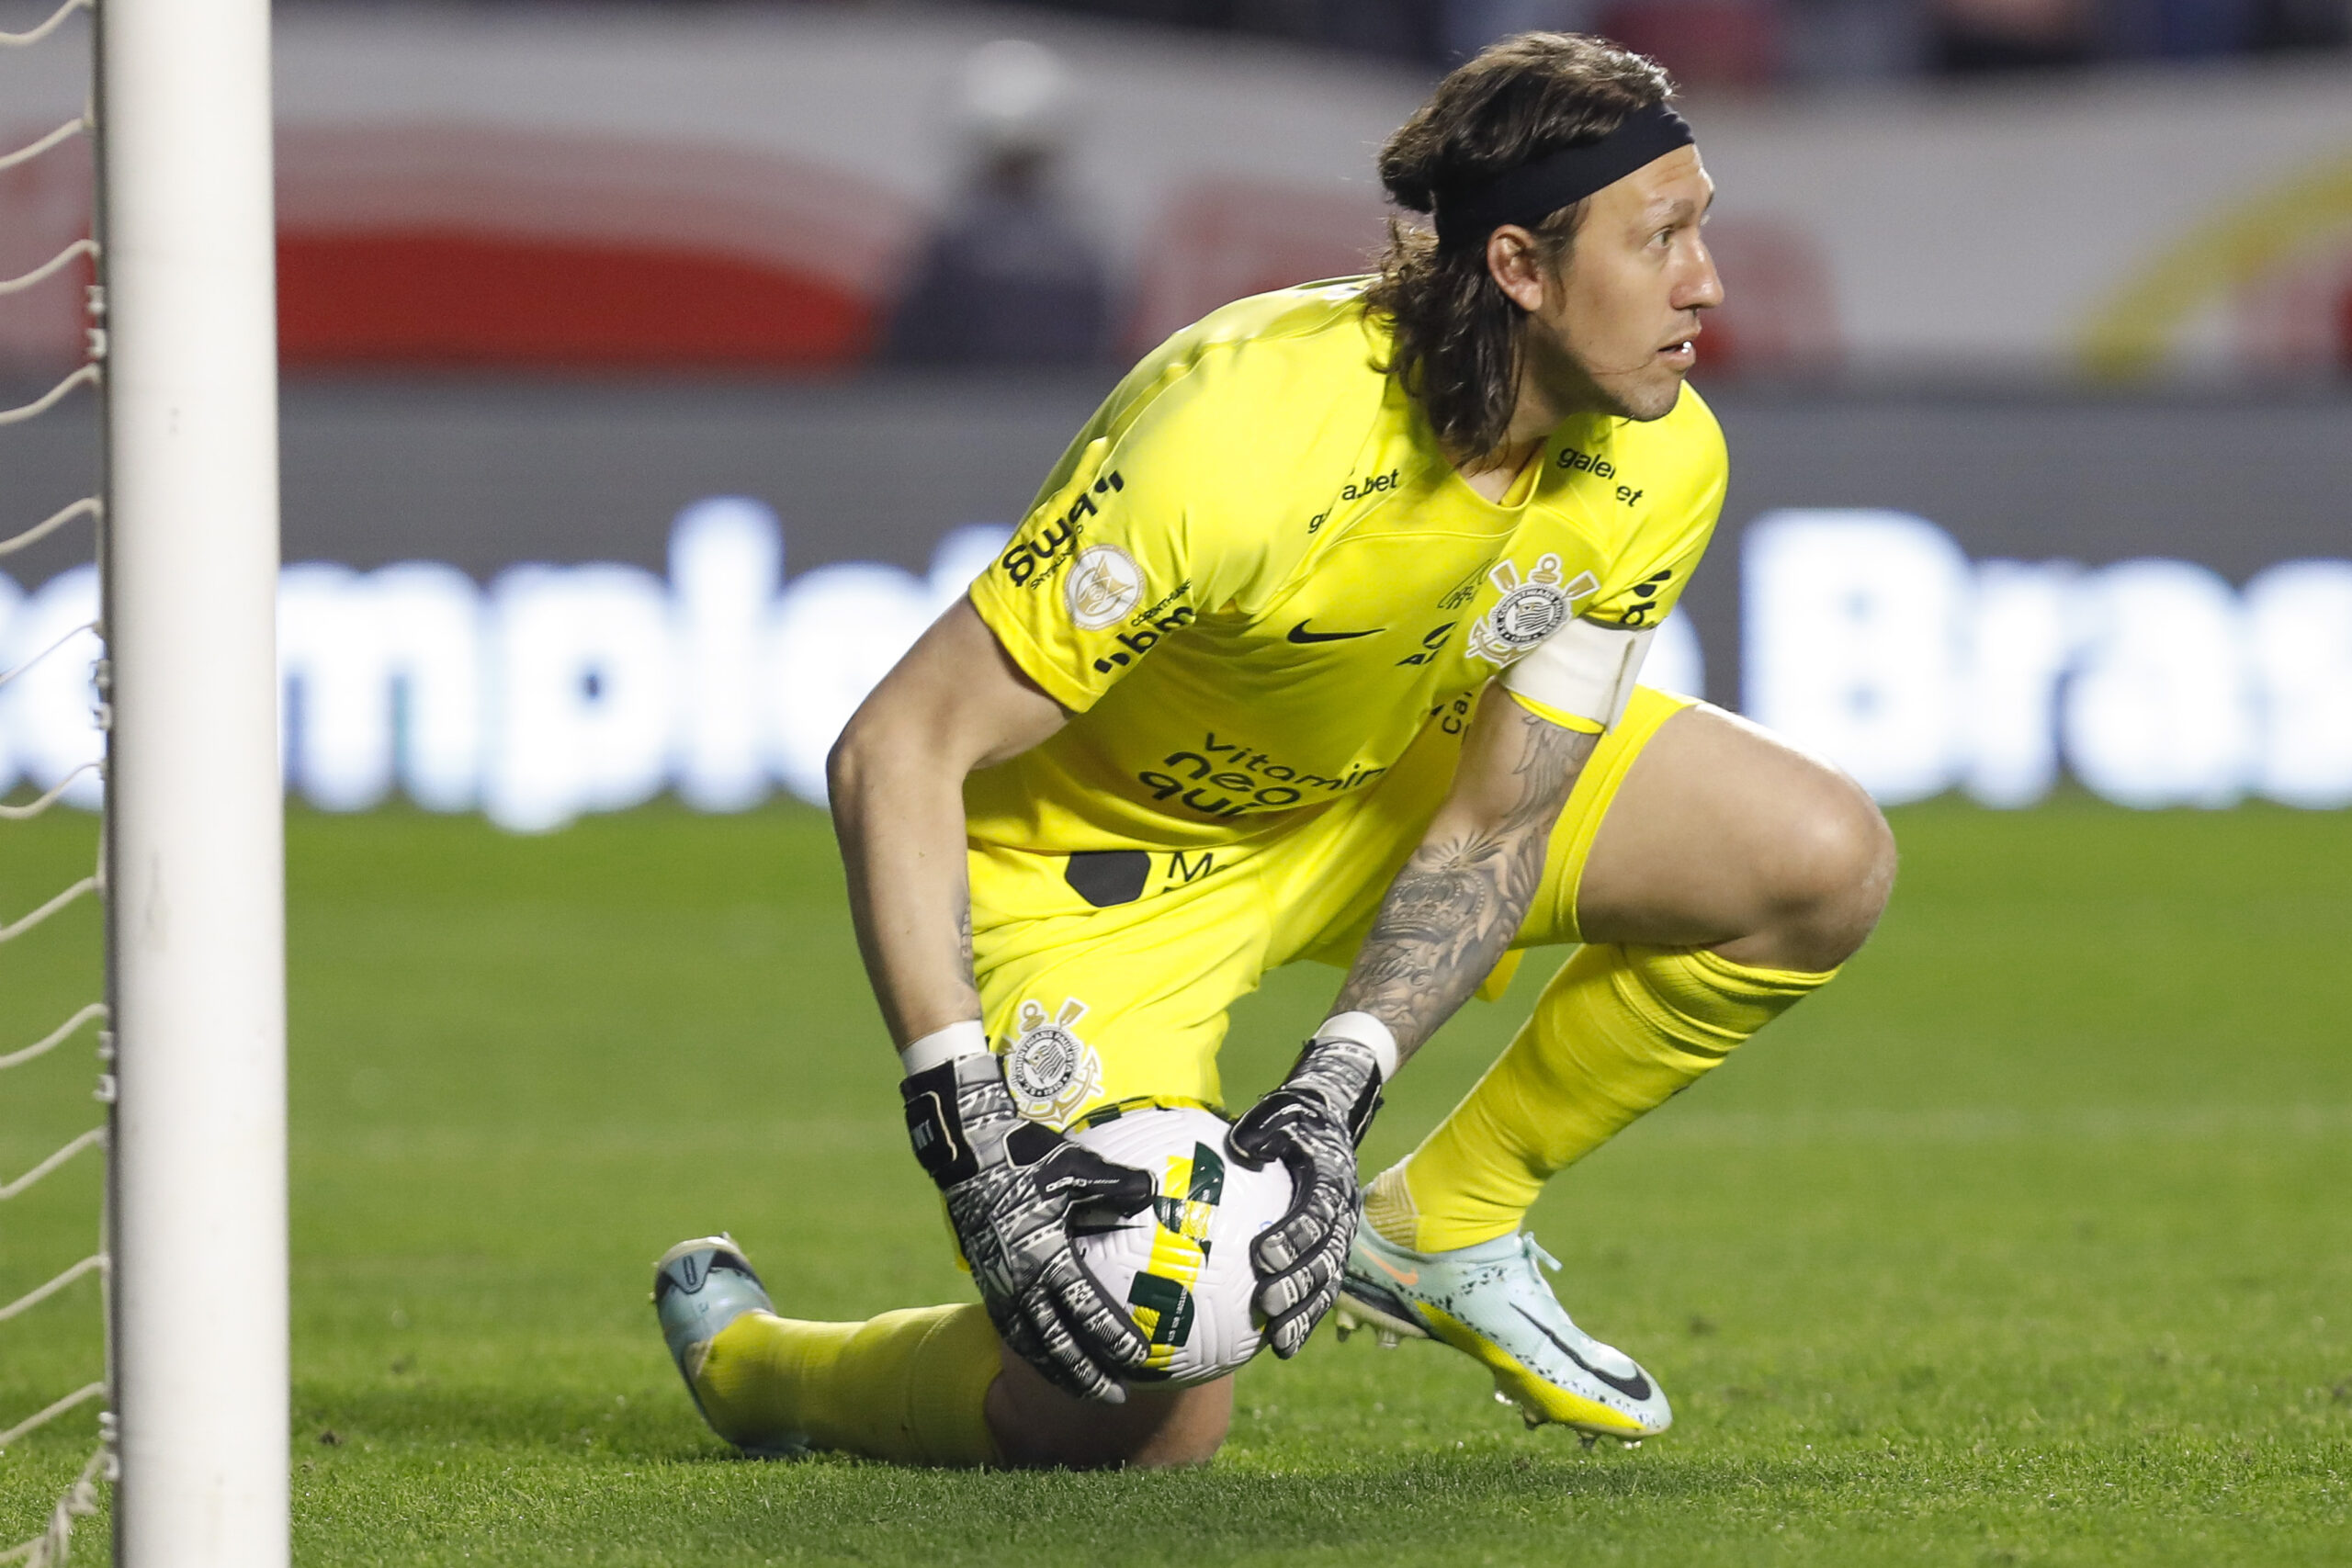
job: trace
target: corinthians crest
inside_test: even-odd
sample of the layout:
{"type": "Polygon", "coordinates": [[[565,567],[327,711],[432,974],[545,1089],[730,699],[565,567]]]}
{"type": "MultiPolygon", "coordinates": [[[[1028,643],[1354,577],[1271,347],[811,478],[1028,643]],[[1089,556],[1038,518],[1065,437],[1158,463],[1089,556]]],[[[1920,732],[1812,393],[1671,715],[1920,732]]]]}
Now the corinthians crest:
{"type": "Polygon", "coordinates": [[[1557,554],[1544,553],[1523,581],[1509,558],[1498,563],[1488,575],[1502,595],[1487,614],[1475,623],[1466,641],[1469,655],[1503,667],[1515,661],[1561,627],[1573,615],[1576,602],[1596,592],[1600,585],[1590,571],[1580,572],[1573,581],[1563,582],[1564,566],[1557,554]]]}
{"type": "Polygon", "coordinates": [[[1018,1013],[1019,1032],[1002,1053],[1006,1083],[1019,1111],[1031,1120],[1057,1123],[1065,1121],[1084,1099],[1100,1086],[1102,1069],[1100,1055],[1071,1031],[1088,1009],[1077,998],[1066,998],[1057,1013],[1049,1017],[1043,1004],[1034,999],[1023,1001],[1018,1013]]]}

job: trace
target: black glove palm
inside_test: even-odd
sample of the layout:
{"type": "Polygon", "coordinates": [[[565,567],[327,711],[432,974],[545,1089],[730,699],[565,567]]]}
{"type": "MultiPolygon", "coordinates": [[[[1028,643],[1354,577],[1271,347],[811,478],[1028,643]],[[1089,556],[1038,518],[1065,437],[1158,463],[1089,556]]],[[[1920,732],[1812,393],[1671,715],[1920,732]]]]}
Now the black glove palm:
{"type": "Polygon", "coordinates": [[[1232,1127],[1227,1143],[1236,1156],[1253,1168],[1279,1159],[1293,1175],[1295,1193],[1289,1212],[1254,1241],[1250,1259],[1260,1280],[1256,1304],[1267,1322],[1266,1337],[1279,1357],[1293,1358],[1336,1298],[1361,1206],[1354,1151],[1381,1101],[1381,1073],[1372,1048],[1351,1039],[1309,1041],[1284,1081],[1250,1108],[1232,1127]]]}
{"type": "Polygon", "coordinates": [[[1019,1117],[994,1056],[975,1052],[911,1077],[900,1084],[915,1154],[944,1195],[948,1213],[993,1325],[1005,1342],[1056,1385],[1082,1397],[1116,1404],[1125,1397],[1118,1374],[1144,1364],[1148,1342],[1079,1259],[1071,1237],[1071,1219],[1080,1208],[1127,1216],[1149,1205],[1156,1189],[1148,1173],[1108,1161],[1049,1128],[1019,1117]]]}

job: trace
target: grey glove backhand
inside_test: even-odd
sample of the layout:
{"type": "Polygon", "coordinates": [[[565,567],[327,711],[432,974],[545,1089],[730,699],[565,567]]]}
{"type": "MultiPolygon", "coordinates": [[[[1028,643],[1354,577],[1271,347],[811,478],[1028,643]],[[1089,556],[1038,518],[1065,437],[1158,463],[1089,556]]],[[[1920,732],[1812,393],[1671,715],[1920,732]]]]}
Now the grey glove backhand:
{"type": "Polygon", "coordinates": [[[1077,1257],[1071,1236],[1071,1218],[1080,1208],[1130,1215],[1148,1206],[1156,1190],[1148,1173],[1115,1164],[1017,1112],[995,1056],[975,1052],[910,1077],[900,1086],[915,1155],[944,1193],[950,1218],[993,1324],[1005,1343],[1057,1386],[1081,1397],[1116,1404],[1125,1399],[1120,1373],[1143,1366],[1149,1343],[1077,1257]]]}
{"type": "Polygon", "coordinates": [[[1227,1142],[1236,1156],[1253,1168],[1279,1159],[1292,1174],[1295,1187],[1291,1209],[1252,1243],[1251,1262],[1261,1282],[1255,1301],[1267,1324],[1266,1337],[1280,1357],[1294,1357],[1337,1297],[1361,1207],[1354,1151],[1381,1101],[1381,1073],[1372,1047],[1350,1039],[1309,1040],[1284,1082],[1252,1106],[1232,1127],[1227,1142]]]}

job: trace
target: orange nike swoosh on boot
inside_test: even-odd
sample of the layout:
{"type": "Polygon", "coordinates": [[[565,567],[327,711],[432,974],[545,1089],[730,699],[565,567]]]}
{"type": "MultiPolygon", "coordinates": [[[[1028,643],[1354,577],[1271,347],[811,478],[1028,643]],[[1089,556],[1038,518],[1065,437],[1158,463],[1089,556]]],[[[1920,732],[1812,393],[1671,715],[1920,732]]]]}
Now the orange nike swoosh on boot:
{"type": "Polygon", "coordinates": [[[1376,1256],[1367,1252],[1363,1256],[1404,1286],[1410,1287],[1417,1285],[1419,1278],[1418,1269],[1408,1271],[1398,1270],[1376,1256]]]}

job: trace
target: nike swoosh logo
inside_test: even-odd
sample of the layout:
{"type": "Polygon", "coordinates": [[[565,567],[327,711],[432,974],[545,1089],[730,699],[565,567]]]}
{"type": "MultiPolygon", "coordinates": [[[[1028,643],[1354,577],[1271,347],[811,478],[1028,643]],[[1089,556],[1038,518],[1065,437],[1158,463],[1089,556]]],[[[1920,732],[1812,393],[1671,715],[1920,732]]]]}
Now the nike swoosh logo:
{"type": "Polygon", "coordinates": [[[1600,1370],[1586,1360],[1575,1349],[1523,1308],[1513,1303],[1514,1309],[1576,1365],[1621,1394],[1636,1401],[1646,1401],[1655,1392],[1647,1379],[1638,1373],[1631,1379],[1621,1379],[1600,1370]]]}
{"type": "Polygon", "coordinates": [[[1382,627],[1361,631],[1335,632],[1315,632],[1307,630],[1308,621],[1303,620],[1289,630],[1286,639],[1295,644],[1309,644],[1352,639],[1374,635],[1387,628],[1382,627]]]}
{"type": "Polygon", "coordinates": [[[1419,1273],[1418,1269],[1408,1271],[1399,1270],[1369,1251],[1363,1255],[1370,1261],[1402,1285],[1409,1288],[1418,1284],[1419,1273]]]}

